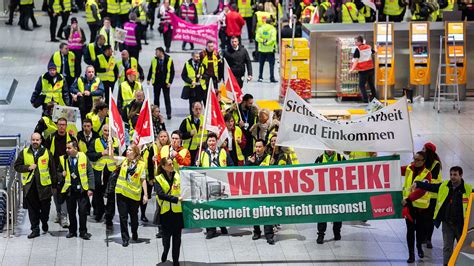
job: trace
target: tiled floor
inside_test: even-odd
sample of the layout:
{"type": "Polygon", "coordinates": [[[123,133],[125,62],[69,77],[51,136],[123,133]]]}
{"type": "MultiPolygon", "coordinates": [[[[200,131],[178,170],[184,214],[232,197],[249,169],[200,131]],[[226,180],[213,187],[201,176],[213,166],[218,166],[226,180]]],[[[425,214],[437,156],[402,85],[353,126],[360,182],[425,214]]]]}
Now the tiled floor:
{"type": "MultiPolygon", "coordinates": [[[[391,265],[406,264],[407,254],[404,220],[375,221],[344,223],[341,241],[333,241],[332,231],[328,229],[327,242],[323,245],[316,245],[316,224],[283,225],[276,238],[277,244],[270,247],[264,240],[252,241],[250,228],[230,228],[230,236],[223,236],[210,240],[205,240],[202,230],[184,230],[180,260],[186,265],[214,264],[219,265],[287,265],[391,265]]],[[[90,241],[65,238],[66,230],[51,222],[49,233],[33,240],[27,240],[30,224],[24,211],[15,235],[9,239],[0,237],[0,262],[5,265],[155,265],[160,259],[162,248],[161,240],[155,238],[156,228],[148,225],[139,227],[140,241],[124,249],[121,245],[118,218],[115,219],[114,232],[106,241],[104,225],[89,221],[88,227],[93,236],[90,241]]],[[[30,97],[39,76],[46,71],[47,61],[59,45],[47,42],[49,38],[47,16],[37,16],[43,27],[32,32],[23,32],[17,27],[7,27],[1,20],[0,25],[0,97],[4,97],[13,77],[20,81],[12,105],[0,107],[0,134],[22,133],[23,140],[28,139],[42,111],[33,109],[29,103],[30,97]]],[[[435,113],[430,102],[416,104],[411,116],[416,150],[420,149],[425,141],[431,141],[436,144],[444,165],[443,172],[445,178],[450,165],[461,165],[465,170],[465,178],[472,183],[474,168],[474,102],[470,99],[463,104],[463,111],[460,115],[448,108],[440,114],[435,113]]],[[[169,129],[176,129],[187,111],[187,102],[179,98],[183,81],[179,79],[184,61],[190,57],[188,52],[181,52],[179,43],[173,43],[171,56],[175,60],[176,78],[172,89],[173,119],[166,122],[169,129]]],[[[245,85],[244,91],[253,94],[256,99],[278,99],[278,85],[253,81],[245,85]]],[[[442,264],[442,243],[440,230],[435,230],[433,239],[434,249],[425,251],[427,256],[417,264],[442,264]]],[[[151,40],[149,46],[144,46],[140,63],[147,72],[154,48],[163,45],[162,37],[155,31],[149,34],[151,40]]],[[[321,99],[313,102],[319,108],[342,108],[346,106],[338,104],[332,99],[321,99]]],[[[316,152],[299,150],[298,153],[302,162],[312,162],[316,156],[316,152]]],[[[154,211],[154,200],[146,212],[150,219],[154,211]]],[[[409,162],[412,154],[402,154],[403,163],[409,162]]],[[[80,24],[85,25],[82,13],[79,17],[80,24]]],[[[253,51],[253,45],[245,41],[245,45],[253,51]]],[[[258,65],[254,64],[254,77],[258,70],[258,65]]]]}

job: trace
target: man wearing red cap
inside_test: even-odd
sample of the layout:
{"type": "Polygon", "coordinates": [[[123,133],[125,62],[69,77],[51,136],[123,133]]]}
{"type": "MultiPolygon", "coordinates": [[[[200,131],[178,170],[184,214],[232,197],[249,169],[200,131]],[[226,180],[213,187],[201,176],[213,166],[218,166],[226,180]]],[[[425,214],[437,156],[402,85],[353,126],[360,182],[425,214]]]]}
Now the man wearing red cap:
{"type": "Polygon", "coordinates": [[[118,97],[118,108],[121,109],[126,106],[134,99],[134,95],[135,91],[142,90],[142,86],[140,82],[136,82],[137,76],[138,73],[132,68],[131,68],[126,71],[127,80],[121,83],[120,85],[118,97]]]}

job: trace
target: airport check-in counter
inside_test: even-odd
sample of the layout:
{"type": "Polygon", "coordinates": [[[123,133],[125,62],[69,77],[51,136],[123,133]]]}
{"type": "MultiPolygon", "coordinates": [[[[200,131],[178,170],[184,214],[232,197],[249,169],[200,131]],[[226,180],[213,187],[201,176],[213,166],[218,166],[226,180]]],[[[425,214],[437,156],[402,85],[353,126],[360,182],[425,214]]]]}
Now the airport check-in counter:
{"type": "MultiPolygon", "coordinates": [[[[374,23],[349,24],[336,23],[334,24],[304,24],[303,31],[303,36],[309,40],[310,54],[310,73],[313,97],[336,97],[337,72],[338,56],[337,42],[339,38],[353,38],[361,34],[369,45],[374,46],[374,23]]],[[[393,43],[394,65],[395,81],[388,95],[397,97],[403,95],[403,88],[415,88],[420,85],[410,83],[410,27],[411,23],[406,22],[394,23],[393,32],[394,30],[393,43]]],[[[429,40],[430,64],[429,74],[430,80],[429,85],[424,85],[425,90],[417,90],[426,100],[433,95],[436,88],[436,82],[438,66],[439,50],[439,40],[440,36],[445,34],[445,22],[429,22],[429,40]]],[[[474,77],[474,22],[466,22],[466,71],[466,77],[474,77]]],[[[466,95],[466,90],[474,90],[474,79],[468,79],[465,85],[460,85],[460,96],[463,100],[466,95]]]]}

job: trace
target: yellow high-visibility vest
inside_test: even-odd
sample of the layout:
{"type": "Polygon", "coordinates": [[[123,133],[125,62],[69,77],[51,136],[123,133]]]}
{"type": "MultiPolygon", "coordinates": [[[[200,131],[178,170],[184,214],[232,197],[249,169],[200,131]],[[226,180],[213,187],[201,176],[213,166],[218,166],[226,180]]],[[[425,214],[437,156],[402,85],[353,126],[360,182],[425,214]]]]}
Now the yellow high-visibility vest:
{"type": "MultiPolygon", "coordinates": [[[[40,182],[42,186],[47,186],[52,184],[49,171],[49,163],[50,157],[47,149],[45,149],[44,154],[38,158],[37,167],[40,177],[40,182]]],[[[34,157],[33,153],[29,153],[29,148],[25,148],[23,151],[24,163],[26,165],[31,165],[35,164],[34,157]]],[[[30,172],[22,173],[22,182],[23,186],[24,186],[33,180],[34,172],[30,174],[30,172]]]]}
{"type": "MultiPolygon", "coordinates": [[[[73,52],[69,51],[68,54],[68,62],[69,70],[71,77],[75,77],[75,56],[73,52]]],[[[60,51],[58,51],[53,54],[53,61],[57,68],[57,72],[62,73],[62,66],[63,68],[60,51]]]]}
{"type": "Polygon", "coordinates": [[[97,72],[97,75],[101,80],[106,81],[114,82],[115,80],[114,70],[115,64],[115,60],[113,56],[110,56],[109,60],[107,61],[104,55],[102,54],[101,54],[96,57],[99,61],[100,68],[106,69],[110,69],[109,71],[103,72],[97,72]]]}
{"type": "Polygon", "coordinates": [[[186,119],[186,128],[187,132],[192,132],[190,131],[195,130],[197,133],[190,139],[183,140],[183,146],[187,148],[188,150],[192,151],[198,149],[199,146],[202,140],[201,138],[202,132],[202,130],[204,130],[203,139],[207,139],[207,130],[204,129],[204,116],[200,115],[199,119],[200,121],[199,128],[196,128],[195,124],[193,122],[193,116],[189,115],[186,119]]]}
{"type": "Polygon", "coordinates": [[[128,164],[127,158],[122,164],[115,188],[115,193],[120,194],[126,197],[136,201],[140,201],[142,190],[142,182],[141,178],[145,169],[145,163],[142,161],[140,159],[137,163],[135,171],[133,175],[127,176],[128,164]]]}
{"type": "MultiPolygon", "coordinates": [[[[86,18],[86,22],[89,23],[100,22],[101,18],[98,5],[96,1],[94,0],[87,0],[86,7],[85,5],[86,18]],[[97,22],[93,15],[92,11],[91,6],[95,6],[97,11],[97,16],[99,20],[97,22]]],[[[92,39],[91,42],[93,41],[92,39]]]]}
{"type": "MultiPolygon", "coordinates": [[[[108,171],[112,172],[116,170],[116,164],[114,159],[108,156],[102,156],[101,158],[92,164],[94,170],[99,171],[103,171],[106,166],[108,170],[108,171]]],[[[95,152],[100,153],[102,153],[105,149],[104,145],[102,143],[103,138],[96,138],[94,144],[95,152]]],[[[118,143],[116,138],[113,138],[113,148],[114,148],[118,147],[118,143]]]]}
{"type": "MultiPolygon", "coordinates": [[[[79,176],[82,188],[86,191],[89,189],[87,171],[87,164],[88,160],[86,155],[82,152],[78,152],[77,155],[77,166],[79,174],[79,176]]],[[[59,157],[61,166],[63,170],[66,171],[66,175],[64,184],[61,193],[66,193],[68,189],[71,185],[71,172],[70,168],[66,166],[65,156],[64,155],[59,157]]]]}
{"type": "MultiPolygon", "coordinates": [[[[403,193],[403,197],[406,198],[410,195],[413,182],[425,180],[427,176],[430,172],[428,169],[424,168],[422,172],[417,175],[413,181],[413,172],[410,166],[406,168],[404,187],[403,193]]],[[[430,199],[430,195],[429,193],[425,193],[422,197],[412,202],[413,207],[419,208],[422,209],[426,209],[429,207],[430,199]]]]}
{"type": "MultiPolygon", "coordinates": [[[[438,195],[434,213],[433,219],[436,219],[439,211],[441,208],[449,193],[449,187],[447,186],[449,182],[449,180],[445,180],[440,186],[438,191],[438,195]]],[[[468,205],[470,195],[472,192],[472,186],[464,182],[464,185],[465,193],[463,193],[463,199],[462,197],[463,207],[463,217],[465,217],[465,213],[468,205]]]]}
{"type": "Polygon", "coordinates": [[[129,81],[125,81],[121,83],[120,88],[122,99],[123,101],[122,106],[124,107],[128,105],[134,99],[134,95],[135,91],[140,90],[142,90],[142,86],[140,82],[135,82],[133,89],[128,82],[129,81]]]}
{"type": "MultiPolygon", "coordinates": [[[[178,197],[181,195],[180,190],[180,177],[177,171],[174,174],[172,186],[171,189],[168,182],[164,176],[165,175],[161,174],[155,178],[165,193],[169,191],[168,195],[169,194],[172,196],[178,197]]],[[[181,203],[179,200],[177,203],[173,203],[168,201],[166,201],[159,199],[158,194],[157,197],[158,203],[160,206],[160,210],[161,208],[160,214],[164,214],[170,210],[175,213],[182,213],[182,208],[181,203]]]]}

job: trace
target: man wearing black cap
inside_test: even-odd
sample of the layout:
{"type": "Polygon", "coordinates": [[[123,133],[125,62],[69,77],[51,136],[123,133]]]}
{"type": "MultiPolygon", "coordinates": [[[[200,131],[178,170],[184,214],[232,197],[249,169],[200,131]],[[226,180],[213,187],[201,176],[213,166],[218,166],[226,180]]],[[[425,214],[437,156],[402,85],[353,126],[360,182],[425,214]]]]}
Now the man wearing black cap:
{"type": "Polygon", "coordinates": [[[53,101],[63,106],[70,105],[70,101],[67,83],[64,79],[62,75],[57,73],[57,67],[54,63],[50,62],[48,66],[48,71],[40,77],[36,85],[33,93],[30,100],[31,104],[36,108],[43,105],[43,110],[45,110],[47,104],[53,101]]]}
{"type": "Polygon", "coordinates": [[[103,54],[98,55],[94,65],[97,75],[102,82],[104,86],[106,102],[110,101],[109,100],[109,90],[113,91],[115,83],[119,75],[119,71],[115,60],[113,56],[113,51],[111,45],[105,45],[103,49],[103,54]]]}

